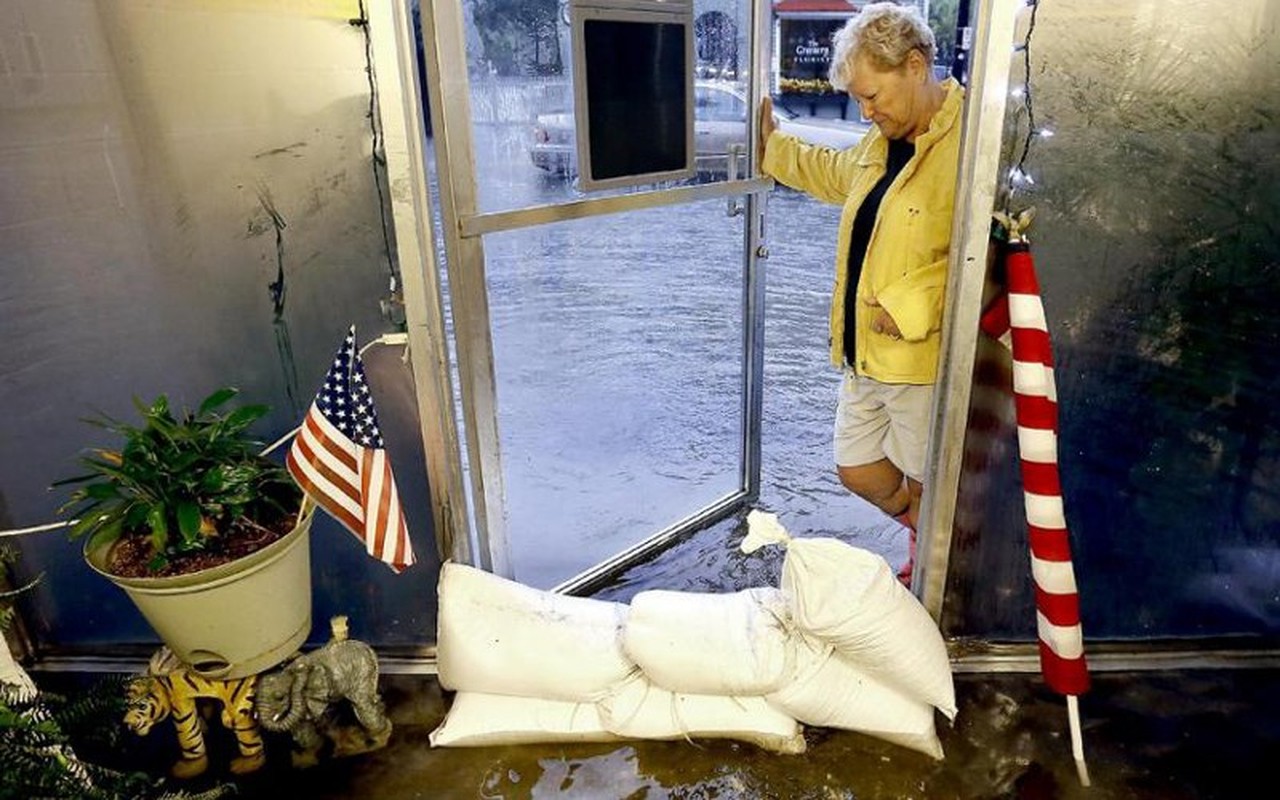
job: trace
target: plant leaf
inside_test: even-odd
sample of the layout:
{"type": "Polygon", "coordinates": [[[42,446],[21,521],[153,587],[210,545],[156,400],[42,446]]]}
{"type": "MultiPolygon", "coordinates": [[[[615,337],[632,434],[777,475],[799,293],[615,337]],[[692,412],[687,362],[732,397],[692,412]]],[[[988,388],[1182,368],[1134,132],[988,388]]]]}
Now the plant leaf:
{"type": "Polygon", "coordinates": [[[116,516],[103,524],[89,539],[88,546],[91,549],[95,548],[102,544],[116,541],[122,535],[124,519],[123,516],[116,516]]]}
{"type": "Polygon", "coordinates": [[[180,501],[177,507],[177,518],[182,539],[186,543],[194,541],[198,538],[200,532],[202,517],[199,505],[191,500],[180,501]]]}
{"type": "Polygon", "coordinates": [[[153,550],[162,554],[168,546],[168,533],[167,510],[163,503],[151,507],[147,514],[147,521],[150,527],[153,550]]]}
{"type": "Polygon", "coordinates": [[[239,390],[233,387],[225,387],[215,391],[203,400],[200,405],[196,414],[197,417],[204,417],[217,408],[221,406],[237,394],[239,390]]]}
{"type": "Polygon", "coordinates": [[[228,433],[239,432],[258,419],[264,416],[270,410],[266,405],[244,405],[227,416],[224,422],[224,431],[228,433]]]}

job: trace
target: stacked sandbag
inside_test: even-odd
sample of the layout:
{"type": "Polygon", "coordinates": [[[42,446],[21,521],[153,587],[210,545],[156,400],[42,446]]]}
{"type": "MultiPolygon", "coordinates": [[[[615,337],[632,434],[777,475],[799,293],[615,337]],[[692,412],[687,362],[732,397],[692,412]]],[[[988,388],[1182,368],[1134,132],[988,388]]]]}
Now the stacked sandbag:
{"type": "Polygon", "coordinates": [[[535,589],[467,565],[450,562],[443,564],[438,586],[437,659],[440,684],[444,689],[578,702],[594,702],[638,669],[622,650],[621,633],[628,611],[624,604],[570,596],[535,589]]]}
{"type": "Polygon", "coordinates": [[[623,649],[641,670],[600,704],[606,727],[630,738],[731,738],[751,742],[764,749],[788,755],[803,752],[806,746],[798,721],[766,702],[763,696],[787,683],[795,669],[795,656],[787,601],[779,589],[764,587],[724,594],[652,590],[640,592],[632,600],[623,635],[623,649]]]}
{"type": "MultiPolygon", "coordinates": [[[[714,692],[676,691],[654,686],[622,647],[629,612],[627,605],[540,591],[462,564],[445,563],[440,576],[437,644],[439,679],[443,688],[457,692],[444,722],[429,736],[432,746],[476,746],[540,742],[607,741],[621,737],[661,739],[730,738],[751,742],[776,753],[803,752],[804,740],[798,722],[765,702],[761,692],[749,699],[714,692]]],[[[659,642],[652,614],[671,598],[654,598],[641,604],[649,616],[636,641],[659,642]]],[[[782,602],[781,593],[773,589],[763,595],[776,604],[782,602]]],[[[697,690],[708,685],[705,681],[688,684],[697,690]]]]}
{"type": "Polygon", "coordinates": [[[805,637],[806,647],[800,649],[797,673],[793,679],[766,697],[767,703],[801,722],[815,726],[855,731],[918,751],[936,759],[943,759],[943,749],[936,733],[933,707],[906,695],[894,685],[884,682],[849,658],[837,652],[827,643],[805,637]]]}
{"type": "Polygon", "coordinates": [[[763,587],[725,594],[654,590],[639,592],[632,600],[623,635],[623,651],[655,685],[673,692],[721,695],[762,696],[780,687],[794,672],[795,649],[786,598],[780,589],[763,587]]]}
{"type": "Polygon", "coordinates": [[[599,708],[595,703],[542,699],[460,690],[456,694],[445,719],[429,736],[430,745],[438,747],[451,746],[457,747],[505,745],[535,743],[596,742],[615,740],[621,738],[606,729],[601,719],[599,708]]]}
{"type": "Polygon", "coordinates": [[[541,591],[464,564],[443,563],[438,585],[437,650],[438,678],[443,688],[457,692],[446,718],[428,737],[432,746],[479,746],[541,742],[605,741],[618,738],[603,727],[596,701],[638,670],[622,650],[620,632],[628,611],[626,605],[541,591]]]}
{"type": "Polygon", "coordinates": [[[831,538],[791,539],[772,515],[753,510],[742,549],[749,553],[768,543],[787,547],[780,586],[717,594],[653,590],[638,593],[629,605],[539,591],[462,564],[445,563],[440,576],[437,645],[440,685],[457,693],[446,719],[430,737],[434,746],[466,746],[544,742],[607,741],[619,738],[672,739],[727,738],[746,741],[776,753],[802,753],[806,747],[800,723],[858,731],[940,759],[944,755],[933,724],[935,707],[951,719],[956,711],[950,664],[942,637],[929,614],[899,582],[882,557],[831,538]]]}
{"type": "Polygon", "coordinates": [[[724,738],[749,742],[765,750],[781,754],[797,754],[805,752],[806,744],[801,727],[795,719],[770,704],[761,696],[740,696],[673,692],[652,683],[644,673],[639,673],[620,686],[599,704],[604,727],[626,738],[671,740],[682,739],[724,738]]]}
{"type": "Polygon", "coordinates": [[[749,531],[740,548],[749,553],[767,544],[781,544],[787,548],[782,570],[781,587],[796,627],[822,644],[809,659],[810,667],[790,686],[770,696],[771,701],[806,724],[851,728],[902,743],[941,758],[933,722],[934,707],[952,720],[956,711],[954,688],[946,646],[931,616],[899,581],[881,556],[830,538],[790,538],[774,516],[757,510],[748,515],[749,531]],[[898,709],[898,718],[907,729],[885,728],[885,720],[878,720],[876,703],[898,709]],[[821,698],[825,693],[832,699],[824,705],[821,698]],[[852,686],[841,695],[837,687],[852,686]],[[830,645],[830,656],[819,652],[830,645]]]}

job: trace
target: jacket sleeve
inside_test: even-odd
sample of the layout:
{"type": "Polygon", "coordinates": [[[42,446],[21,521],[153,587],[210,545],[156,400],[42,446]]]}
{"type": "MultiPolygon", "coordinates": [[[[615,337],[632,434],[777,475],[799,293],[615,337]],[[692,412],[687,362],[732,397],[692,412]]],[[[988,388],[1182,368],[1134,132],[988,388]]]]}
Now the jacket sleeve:
{"type": "Polygon", "coordinates": [[[822,201],[834,204],[844,204],[866,137],[853,148],[842,150],[807,143],[794,136],[776,130],[768,137],[762,168],[764,172],[787,186],[807,193],[822,201]]]}
{"type": "Polygon", "coordinates": [[[940,259],[910,273],[880,290],[876,299],[892,318],[906,341],[922,341],[932,332],[940,330],[947,277],[948,259],[940,259]]]}

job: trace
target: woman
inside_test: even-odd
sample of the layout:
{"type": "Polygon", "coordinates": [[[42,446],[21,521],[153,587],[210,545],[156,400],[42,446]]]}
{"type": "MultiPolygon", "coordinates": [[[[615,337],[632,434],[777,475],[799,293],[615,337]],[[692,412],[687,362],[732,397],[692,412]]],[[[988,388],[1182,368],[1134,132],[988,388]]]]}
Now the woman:
{"type": "Polygon", "coordinates": [[[842,485],[906,524],[912,531],[911,557],[901,576],[909,584],[938,358],[964,93],[955,80],[937,81],[932,68],[935,51],[934,36],[915,8],[879,2],[866,7],[835,34],[830,82],[850,95],[874,126],[856,147],[841,151],[807,144],[776,130],[769,99],[762,106],[763,171],[782,183],[843,208],[838,230],[829,342],[832,361],[845,371],[835,420],[834,453],[842,485]]]}

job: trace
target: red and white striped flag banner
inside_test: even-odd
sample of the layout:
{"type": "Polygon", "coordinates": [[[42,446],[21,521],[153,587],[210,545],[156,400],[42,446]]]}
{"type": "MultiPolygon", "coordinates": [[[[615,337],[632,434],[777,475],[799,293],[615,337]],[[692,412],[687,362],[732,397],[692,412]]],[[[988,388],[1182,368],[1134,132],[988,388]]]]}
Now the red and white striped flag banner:
{"type": "Polygon", "coordinates": [[[286,467],[309,497],[363,542],[368,554],[387,563],[397,573],[416,563],[390,463],[382,440],[373,401],[356,344],[356,333],[353,325],[337,352],[327,376],[296,435],[286,459],[286,467]]]}
{"type": "Polygon", "coordinates": [[[1090,679],[1084,653],[1078,594],[1072,562],[1057,459],[1058,420],[1056,391],[1050,340],[1035,269],[1027,242],[1020,236],[1020,227],[1030,221],[1028,217],[1011,225],[1005,263],[1008,290],[982,315],[981,329],[1011,348],[1018,441],[1037,615],[1037,626],[1042,674],[1049,687],[1067,697],[1074,755],[1082,784],[1089,786],[1087,767],[1084,761],[1077,697],[1089,689],[1090,679]]]}

